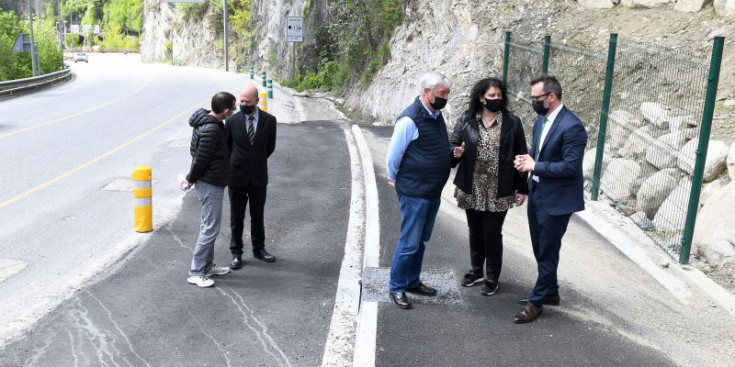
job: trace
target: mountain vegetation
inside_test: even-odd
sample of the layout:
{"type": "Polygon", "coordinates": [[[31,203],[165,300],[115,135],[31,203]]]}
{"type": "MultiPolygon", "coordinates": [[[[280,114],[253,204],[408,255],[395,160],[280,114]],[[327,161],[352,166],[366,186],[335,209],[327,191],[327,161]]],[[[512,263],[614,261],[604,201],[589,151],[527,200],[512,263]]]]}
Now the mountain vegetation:
{"type": "MultiPolygon", "coordinates": [[[[29,35],[28,20],[22,21],[14,11],[0,11],[0,81],[24,78],[33,76],[30,52],[10,52],[20,32],[29,35]]],[[[60,70],[63,64],[63,57],[59,44],[54,17],[47,16],[39,21],[34,21],[34,40],[38,46],[37,50],[40,69],[42,74],[60,70]]]]}

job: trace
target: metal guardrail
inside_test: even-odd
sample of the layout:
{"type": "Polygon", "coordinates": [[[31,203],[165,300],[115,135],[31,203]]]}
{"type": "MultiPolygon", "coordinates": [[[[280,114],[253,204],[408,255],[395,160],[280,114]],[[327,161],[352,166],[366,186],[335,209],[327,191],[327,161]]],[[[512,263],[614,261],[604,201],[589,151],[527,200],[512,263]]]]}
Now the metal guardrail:
{"type": "Polygon", "coordinates": [[[24,92],[43,86],[63,80],[68,79],[71,75],[69,67],[65,65],[65,69],[56,72],[50,73],[35,77],[12,80],[8,81],[0,82],[0,98],[7,97],[11,95],[24,92]]]}

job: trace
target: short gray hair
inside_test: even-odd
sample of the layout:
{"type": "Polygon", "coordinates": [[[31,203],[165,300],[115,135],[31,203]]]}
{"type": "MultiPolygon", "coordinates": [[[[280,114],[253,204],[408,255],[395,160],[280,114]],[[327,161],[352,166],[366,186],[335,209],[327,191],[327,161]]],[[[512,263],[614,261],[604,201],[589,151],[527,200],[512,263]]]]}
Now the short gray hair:
{"type": "Polygon", "coordinates": [[[433,91],[437,85],[442,85],[447,88],[451,90],[451,81],[447,77],[440,73],[436,72],[428,72],[423,74],[419,80],[420,93],[427,88],[433,91]]]}

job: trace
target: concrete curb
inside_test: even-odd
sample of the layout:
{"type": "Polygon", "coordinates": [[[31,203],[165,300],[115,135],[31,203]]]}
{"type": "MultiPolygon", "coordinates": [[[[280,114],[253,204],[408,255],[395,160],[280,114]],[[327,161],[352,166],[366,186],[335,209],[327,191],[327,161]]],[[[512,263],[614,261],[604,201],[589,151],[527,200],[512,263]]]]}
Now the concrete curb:
{"type": "Polygon", "coordinates": [[[586,201],[586,210],[575,214],[600,235],[611,243],[674,295],[680,301],[685,304],[689,304],[696,295],[693,290],[700,292],[705,295],[718,306],[735,315],[735,295],[728,291],[708,277],[699,270],[689,265],[681,265],[674,260],[637,226],[624,216],[603,202],[586,201]]]}

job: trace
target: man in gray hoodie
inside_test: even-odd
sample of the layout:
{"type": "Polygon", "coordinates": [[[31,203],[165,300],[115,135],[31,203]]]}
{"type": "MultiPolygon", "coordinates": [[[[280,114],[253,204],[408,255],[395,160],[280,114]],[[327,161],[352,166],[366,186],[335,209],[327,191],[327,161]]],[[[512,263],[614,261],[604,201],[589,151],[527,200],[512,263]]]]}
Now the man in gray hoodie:
{"type": "Polygon", "coordinates": [[[214,251],[214,243],[219,232],[221,223],[224,190],[230,178],[229,148],[225,139],[225,130],[223,120],[235,111],[235,98],[232,94],[225,92],[219,92],[211,100],[211,111],[202,108],[196,111],[190,118],[189,123],[193,128],[190,150],[192,161],[190,169],[182,185],[182,189],[187,189],[195,184],[196,195],[202,205],[201,212],[202,222],[195,248],[188,279],[188,283],[203,287],[212,287],[214,283],[210,276],[227,274],[231,270],[227,267],[218,267],[213,263],[214,251]]]}

